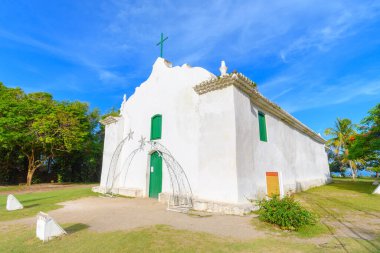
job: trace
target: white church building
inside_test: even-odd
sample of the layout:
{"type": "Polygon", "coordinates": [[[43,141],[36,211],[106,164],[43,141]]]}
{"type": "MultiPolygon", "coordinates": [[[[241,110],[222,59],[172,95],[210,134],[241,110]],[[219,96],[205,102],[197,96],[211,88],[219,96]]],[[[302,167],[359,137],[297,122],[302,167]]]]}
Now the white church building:
{"type": "Polygon", "coordinates": [[[227,74],[227,68],[223,61],[220,69],[221,75],[217,76],[200,67],[192,67],[186,64],[173,67],[171,63],[162,58],[158,58],[148,79],[139,86],[131,97],[123,100],[118,117],[110,116],[100,122],[105,125],[105,137],[102,172],[100,186],[93,189],[98,192],[138,197],[156,198],[160,201],[169,202],[169,208],[182,210],[191,208],[197,210],[235,214],[242,214],[250,211],[252,207],[250,201],[275,194],[283,195],[292,192],[296,192],[327,183],[331,180],[325,146],[325,140],[319,135],[258,92],[256,84],[240,73],[227,74]]]}

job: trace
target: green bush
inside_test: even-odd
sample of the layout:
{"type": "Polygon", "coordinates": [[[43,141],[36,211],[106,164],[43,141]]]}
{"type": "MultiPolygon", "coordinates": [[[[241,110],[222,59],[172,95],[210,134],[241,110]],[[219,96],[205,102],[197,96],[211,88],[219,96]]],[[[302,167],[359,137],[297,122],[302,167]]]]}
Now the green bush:
{"type": "Polygon", "coordinates": [[[270,223],[278,225],[281,229],[288,230],[297,230],[302,227],[308,225],[314,225],[316,222],[316,216],[301,206],[299,202],[295,201],[292,196],[287,196],[281,199],[279,196],[275,196],[270,199],[264,199],[258,202],[260,208],[258,212],[260,220],[270,223]]]}

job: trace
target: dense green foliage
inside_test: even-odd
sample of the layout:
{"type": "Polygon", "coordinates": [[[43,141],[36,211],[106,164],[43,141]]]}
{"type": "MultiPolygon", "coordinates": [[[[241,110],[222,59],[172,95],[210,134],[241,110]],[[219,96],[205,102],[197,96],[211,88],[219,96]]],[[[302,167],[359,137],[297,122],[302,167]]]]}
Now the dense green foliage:
{"type": "Polygon", "coordinates": [[[281,229],[288,230],[297,230],[304,226],[309,225],[314,225],[316,222],[316,217],[310,212],[301,206],[299,202],[295,201],[292,196],[285,196],[282,200],[279,196],[275,196],[270,199],[264,199],[259,202],[259,219],[269,223],[278,225],[281,229]]]}
{"type": "Polygon", "coordinates": [[[378,104],[368,112],[368,116],[363,119],[359,125],[355,125],[348,119],[337,119],[334,127],[326,129],[325,134],[332,137],[326,143],[329,148],[328,154],[329,156],[330,171],[335,173],[339,171],[343,173],[347,168],[351,169],[353,178],[355,178],[357,174],[357,169],[365,169],[375,171],[378,178],[380,170],[380,104],[378,104]]]}
{"type": "Polygon", "coordinates": [[[98,110],[90,111],[86,103],[79,102],[57,101],[48,93],[40,92],[26,94],[20,88],[7,88],[0,82],[0,183],[15,183],[26,182],[30,184],[34,182],[58,181],[95,181],[99,179],[103,141],[102,129],[98,123],[100,116],[98,110]],[[32,178],[36,172],[37,177],[32,178]]]}
{"type": "Polygon", "coordinates": [[[368,112],[368,116],[363,119],[359,128],[360,132],[355,137],[350,148],[350,155],[351,159],[361,159],[365,161],[365,164],[368,169],[376,172],[378,178],[379,177],[380,169],[380,104],[378,104],[368,112]]]}
{"type": "Polygon", "coordinates": [[[350,119],[343,119],[337,118],[334,128],[329,128],[325,130],[325,134],[332,137],[325,143],[329,149],[328,153],[329,157],[331,171],[337,171],[339,166],[339,171],[344,172],[347,167],[351,169],[352,173],[352,177],[355,178],[357,173],[358,161],[349,158],[349,149],[352,143],[352,139],[356,133],[355,128],[350,119]]]}

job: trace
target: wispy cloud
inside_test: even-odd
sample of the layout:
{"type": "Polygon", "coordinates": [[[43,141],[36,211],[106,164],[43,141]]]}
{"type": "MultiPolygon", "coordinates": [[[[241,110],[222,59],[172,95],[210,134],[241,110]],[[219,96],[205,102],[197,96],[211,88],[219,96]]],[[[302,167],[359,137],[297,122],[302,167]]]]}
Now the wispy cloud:
{"type": "MultiPolygon", "coordinates": [[[[73,50],[73,48],[68,48],[64,45],[57,45],[49,44],[39,40],[26,35],[20,35],[12,33],[3,29],[0,29],[0,38],[2,38],[14,42],[26,45],[33,48],[46,52],[64,60],[71,62],[75,64],[87,67],[98,73],[99,79],[106,82],[113,81],[118,81],[116,82],[124,81],[124,78],[120,75],[116,73],[106,69],[97,62],[85,57],[85,55],[73,50]]],[[[33,70],[36,71],[36,69],[33,70]]]]}
{"type": "Polygon", "coordinates": [[[285,80],[280,78],[272,82],[274,83],[269,82],[267,86],[264,85],[263,91],[273,100],[280,104],[286,110],[292,113],[306,110],[314,108],[318,108],[327,106],[340,104],[365,97],[380,98],[380,77],[367,73],[368,77],[362,76],[351,75],[340,78],[333,83],[328,82],[322,78],[310,80],[301,76],[287,77],[286,82],[282,82],[283,86],[281,87],[276,85],[278,80],[285,80]]]}
{"type": "Polygon", "coordinates": [[[324,24],[303,34],[292,42],[287,47],[280,51],[280,58],[285,62],[287,62],[289,57],[291,57],[296,54],[301,54],[311,50],[327,51],[338,42],[346,37],[354,35],[361,31],[357,26],[363,25],[363,23],[378,16],[380,12],[379,6],[375,4],[364,4],[357,6],[347,6],[341,7],[341,12],[332,17],[328,17],[324,24]]]}
{"type": "MultiPolygon", "coordinates": [[[[258,76],[259,89],[266,95],[292,111],[321,106],[331,103],[343,103],[361,96],[376,96],[378,80],[374,70],[368,74],[369,70],[361,69],[351,75],[353,81],[345,82],[344,78],[349,76],[349,70],[337,72],[338,67],[346,66],[344,60],[340,59],[348,47],[355,46],[355,40],[365,29],[379,26],[380,3],[373,1],[323,1],[311,0],[267,1],[263,0],[253,1],[155,1],[104,0],[95,5],[90,1],[82,0],[66,4],[70,11],[61,11],[52,3],[53,9],[63,16],[46,13],[39,13],[40,8],[34,8],[32,12],[24,13],[34,22],[30,25],[22,24],[18,27],[0,25],[0,40],[10,41],[17,45],[28,47],[81,67],[87,71],[84,78],[63,73],[55,79],[60,87],[86,92],[110,90],[115,93],[133,92],[133,88],[149,76],[150,68],[159,52],[159,48],[155,46],[161,32],[170,37],[164,48],[164,57],[176,64],[188,63],[193,66],[199,65],[212,70],[223,58],[231,68],[249,70],[244,74],[258,76]],[[100,84],[94,87],[94,80],[100,84]],[[338,94],[333,100],[332,94],[338,94]],[[348,43],[347,48],[341,45],[348,43]]],[[[370,40],[375,42],[380,43],[379,36],[375,33],[370,40]]],[[[0,14],[14,15],[7,10],[3,14],[0,9],[0,14]]],[[[35,66],[37,72],[44,72],[35,66]]],[[[40,6],[42,12],[45,6],[40,6]]],[[[366,45],[359,50],[365,50],[366,45]]]]}

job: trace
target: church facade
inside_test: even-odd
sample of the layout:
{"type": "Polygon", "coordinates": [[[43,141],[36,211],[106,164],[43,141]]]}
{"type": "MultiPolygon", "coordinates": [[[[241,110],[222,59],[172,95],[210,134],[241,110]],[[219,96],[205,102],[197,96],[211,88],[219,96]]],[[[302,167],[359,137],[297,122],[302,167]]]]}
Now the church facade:
{"type": "Polygon", "coordinates": [[[148,79],[137,88],[132,96],[123,100],[118,117],[108,117],[101,122],[105,125],[105,137],[102,172],[100,186],[93,189],[98,192],[119,194],[136,197],[149,197],[170,203],[174,206],[184,206],[198,210],[236,214],[247,213],[252,207],[249,201],[277,194],[281,195],[304,190],[327,183],[331,180],[323,138],[272,102],[259,93],[255,83],[239,73],[228,74],[223,61],[221,68],[221,76],[216,76],[202,68],[186,65],[173,67],[171,63],[162,58],[158,58],[148,79]]]}

